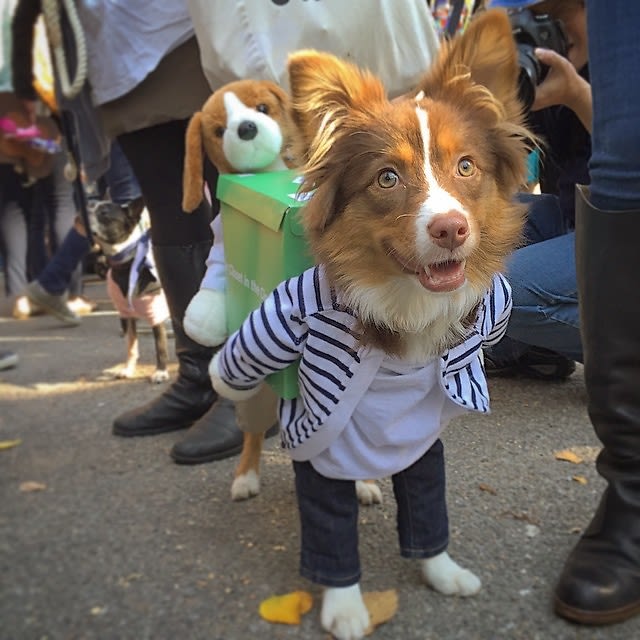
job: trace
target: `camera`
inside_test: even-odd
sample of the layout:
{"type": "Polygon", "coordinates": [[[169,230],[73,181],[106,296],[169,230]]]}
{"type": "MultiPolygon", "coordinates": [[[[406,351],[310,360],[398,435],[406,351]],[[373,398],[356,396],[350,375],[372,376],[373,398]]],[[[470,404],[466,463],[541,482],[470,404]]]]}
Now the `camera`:
{"type": "Polygon", "coordinates": [[[549,69],[547,65],[543,65],[536,57],[534,51],[536,47],[550,49],[565,57],[567,53],[567,41],[561,22],[545,14],[534,14],[528,9],[523,8],[509,10],[509,16],[513,36],[517,46],[518,54],[518,60],[520,69],[518,83],[519,96],[528,111],[534,100],[536,88],[545,78],[549,69]]]}

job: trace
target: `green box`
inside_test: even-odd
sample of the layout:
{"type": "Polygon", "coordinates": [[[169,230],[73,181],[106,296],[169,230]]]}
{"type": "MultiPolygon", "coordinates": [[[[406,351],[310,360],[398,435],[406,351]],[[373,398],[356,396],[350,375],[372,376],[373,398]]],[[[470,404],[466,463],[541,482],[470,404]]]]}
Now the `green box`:
{"type": "MultiPolygon", "coordinates": [[[[269,293],[283,280],[298,275],[314,264],[309,254],[298,217],[304,201],[296,196],[299,184],[298,173],[290,170],[257,174],[225,174],[219,176],[217,190],[223,227],[227,276],[227,330],[232,333],[240,326],[250,312],[259,306],[269,293]]],[[[298,363],[268,377],[267,381],[282,398],[291,399],[298,395],[297,369],[298,363]]]]}

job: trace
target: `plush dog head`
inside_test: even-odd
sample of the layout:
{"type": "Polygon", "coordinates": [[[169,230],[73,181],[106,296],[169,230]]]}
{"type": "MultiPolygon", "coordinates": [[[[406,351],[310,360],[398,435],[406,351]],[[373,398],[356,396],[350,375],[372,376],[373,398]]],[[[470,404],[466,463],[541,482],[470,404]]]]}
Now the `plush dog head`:
{"type": "Polygon", "coordinates": [[[305,50],[291,55],[289,65],[293,117],[306,147],[303,191],[315,191],[301,216],[312,251],[335,286],[342,290],[366,327],[379,336],[372,341],[384,342],[382,335],[424,331],[441,318],[451,322],[468,316],[504,265],[504,259],[519,241],[523,220],[523,208],[514,202],[514,195],[525,182],[529,132],[523,125],[522,107],[517,97],[517,53],[506,13],[498,10],[481,13],[462,35],[443,45],[438,58],[414,93],[390,102],[378,78],[328,54],[305,50]]]}
{"type": "Polygon", "coordinates": [[[133,236],[141,233],[147,224],[142,222],[144,207],[144,202],[141,197],[126,205],[121,205],[108,201],[90,202],[89,207],[89,217],[91,229],[95,240],[107,257],[111,257],[119,253],[124,246],[131,244],[133,236]]]}
{"type": "Polygon", "coordinates": [[[183,209],[188,212],[193,211],[201,202],[203,195],[203,151],[220,173],[260,172],[281,169],[294,166],[294,160],[287,155],[291,144],[293,126],[290,118],[288,93],[271,81],[241,80],[226,84],[213,93],[204,105],[201,111],[194,114],[187,129],[183,184],[183,209]]]}

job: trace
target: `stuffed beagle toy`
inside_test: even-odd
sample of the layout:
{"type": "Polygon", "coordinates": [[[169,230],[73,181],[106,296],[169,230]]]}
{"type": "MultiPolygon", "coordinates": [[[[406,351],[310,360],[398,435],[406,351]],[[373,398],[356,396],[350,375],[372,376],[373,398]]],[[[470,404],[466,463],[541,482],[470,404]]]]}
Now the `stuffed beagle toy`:
{"type": "MultiPolygon", "coordinates": [[[[199,112],[194,114],[187,128],[183,181],[183,210],[192,212],[204,198],[203,158],[205,154],[220,173],[252,173],[283,170],[297,165],[292,152],[295,128],[289,114],[289,95],[274,82],[259,80],[241,80],[226,84],[213,93],[199,112]]],[[[226,339],[225,302],[225,269],[222,227],[219,215],[212,223],[214,242],[207,263],[208,267],[199,291],[192,299],[185,312],[184,328],[188,335],[201,344],[208,346],[220,345],[226,339]]]]}

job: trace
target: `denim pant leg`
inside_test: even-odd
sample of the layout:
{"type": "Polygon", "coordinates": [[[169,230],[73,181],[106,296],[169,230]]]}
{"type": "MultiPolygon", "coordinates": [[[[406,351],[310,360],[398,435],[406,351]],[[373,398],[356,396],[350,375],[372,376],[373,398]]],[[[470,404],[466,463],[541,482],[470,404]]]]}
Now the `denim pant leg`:
{"type": "Polygon", "coordinates": [[[140,197],[142,195],[140,186],[131,166],[118,142],[114,141],[112,144],[110,154],[110,164],[104,178],[109,190],[110,199],[117,204],[125,205],[140,197]]]}
{"type": "Polygon", "coordinates": [[[590,192],[590,201],[596,207],[603,210],[619,211],[640,209],[640,130],[638,126],[640,119],[640,85],[635,79],[640,62],[637,28],[640,21],[640,3],[618,0],[610,2],[587,1],[587,18],[589,50],[589,67],[593,98],[592,155],[589,166],[591,179],[590,192]]]}
{"type": "Polygon", "coordinates": [[[392,476],[393,488],[397,506],[397,524],[401,556],[408,558],[431,558],[446,550],[449,540],[448,517],[446,502],[446,491],[444,449],[441,440],[437,440],[433,445],[421,458],[408,468],[392,476]]]}
{"type": "Polygon", "coordinates": [[[517,360],[533,345],[554,351],[574,360],[582,362],[582,349],[579,331],[579,319],[575,265],[575,235],[568,228],[555,196],[544,194],[540,195],[522,194],[519,199],[529,206],[524,234],[527,245],[515,251],[507,263],[507,276],[512,288],[513,298],[513,309],[505,338],[487,351],[497,364],[517,360]]]}
{"type": "Polygon", "coordinates": [[[358,502],[354,482],[327,478],[318,473],[308,461],[302,462],[293,461],[296,489],[301,525],[301,543],[300,572],[302,576],[316,583],[331,587],[344,587],[359,583],[361,573],[358,546],[358,502]]]}

